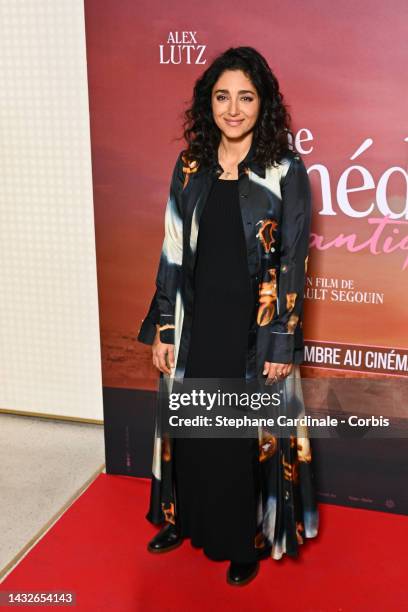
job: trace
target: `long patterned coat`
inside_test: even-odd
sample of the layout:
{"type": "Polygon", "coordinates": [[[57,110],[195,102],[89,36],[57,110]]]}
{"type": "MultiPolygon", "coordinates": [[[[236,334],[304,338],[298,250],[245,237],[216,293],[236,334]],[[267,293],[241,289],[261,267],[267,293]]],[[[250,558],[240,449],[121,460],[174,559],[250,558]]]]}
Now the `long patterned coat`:
{"type": "MultiPolygon", "coordinates": [[[[311,194],[308,176],[302,158],[291,150],[276,165],[265,167],[254,161],[254,142],[247,155],[238,165],[238,185],[243,226],[246,241],[248,269],[256,302],[256,315],[249,329],[246,365],[246,380],[262,376],[264,362],[293,363],[292,373],[280,383],[283,387],[285,406],[296,405],[296,414],[301,416],[304,411],[299,365],[303,360],[304,344],[302,328],[303,295],[307,265],[311,216],[311,194]]],[[[159,324],[161,342],[174,344],[175,364],[170,376],[160,373],[160,382],[165,382],[170,392],[173,379],[183,380],[190,339],[194,297],[193,277],[200,217],[213,182],[224,171],[218,163],[201,169],[196,161],[188,162],[182,151],[178,157],[173,171],[165,215],[165,233],[156,280],[156,290],[137,337],[140,342],[152,345],[159,324]]],[[[318,515],[314,490],[311,447],[307,428],[298,426],[290,436],[278,437],[260,426],[258,432],[262,490],[258,502],[258,526],[255,546],[275,560],[286,554],[297,557],[299,544],[318,534],[318,515]]],[[[162,431],[156,414],[150,506],[146,517],[151,523],[175,522],[177,508],[172,467],[172,438],[162,431]]]]}

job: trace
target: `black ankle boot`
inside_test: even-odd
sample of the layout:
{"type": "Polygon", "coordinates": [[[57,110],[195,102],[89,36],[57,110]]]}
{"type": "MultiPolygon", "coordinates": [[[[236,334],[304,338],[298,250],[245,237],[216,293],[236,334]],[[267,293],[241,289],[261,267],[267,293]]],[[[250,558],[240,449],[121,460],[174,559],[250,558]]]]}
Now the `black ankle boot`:
{"type": "Polygon", "coordinates": [[[227,572],[227,582],[231,585],[242,586],[249,583],[257,575],[259,568],[259,562],[257,561],[249,563],[237,563],[231,561],[229,568],[227,572]]]}
{"type": "Polygon", "coordinates": [[[172,550],[181,545],[183,539],[180,535],[179,528],[171,523],[167,523],[156,535],[148,544],[147,548],[149,552],[156,553],[166,552],[172,550]]]}

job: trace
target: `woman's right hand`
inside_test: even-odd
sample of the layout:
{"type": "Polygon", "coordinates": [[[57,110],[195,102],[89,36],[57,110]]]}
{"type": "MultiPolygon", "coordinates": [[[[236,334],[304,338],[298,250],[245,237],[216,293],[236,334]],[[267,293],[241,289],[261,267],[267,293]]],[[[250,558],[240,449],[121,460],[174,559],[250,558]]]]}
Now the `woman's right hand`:
{"type": "Polygon", "coordinates": [[[174,344],[168,344],[160,342],[160,336],[159,327],[157,324],[157,330],[155,338],[152,347],[152,358],[154,366],[162,372],[167,374],[171,374],[171,371],[169,365],[174,368],[175,364],[174,349],[174,344]]]}

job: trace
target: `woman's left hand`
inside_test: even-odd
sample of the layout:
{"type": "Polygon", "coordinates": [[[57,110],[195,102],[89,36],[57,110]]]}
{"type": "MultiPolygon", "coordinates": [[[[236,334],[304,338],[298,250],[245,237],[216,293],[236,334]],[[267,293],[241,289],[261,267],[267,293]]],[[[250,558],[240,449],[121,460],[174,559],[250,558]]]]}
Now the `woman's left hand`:
{"type": "Polygon", "coordinates": [[[283,379],[288,376],[291,372],[293,368],[293,363],[288,364],[284,363],[280,363],[264,362],[263,375],[267,375],[267,379],[265,384],[273,384],[283,379]]]}

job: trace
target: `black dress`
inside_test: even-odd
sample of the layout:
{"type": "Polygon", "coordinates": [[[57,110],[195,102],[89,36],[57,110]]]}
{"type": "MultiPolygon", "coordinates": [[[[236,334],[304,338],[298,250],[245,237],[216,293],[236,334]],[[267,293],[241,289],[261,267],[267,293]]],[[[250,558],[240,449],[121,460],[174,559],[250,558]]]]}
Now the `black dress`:
{"type": "MultiPolygon", "coordinates": [[[[218,180],[214,184],[201,215],[195,272],[195,297],[191,341],[184,376],[194,378],[243,378],[245,374],[248,329],[254,313],[254,299],[251,291],[238,191],[238,180],[218,180]]],[[[260,484],[258,452],[258,441],[254,438],[175,438],[174,443],[174,468],[177,514],[183,537],[190,537],[193,546],[202,547],[208,557],[215,560],[229,560],[239,562],[251,562],[256,560],[255,541],[258,493],[260,484]]]]}

